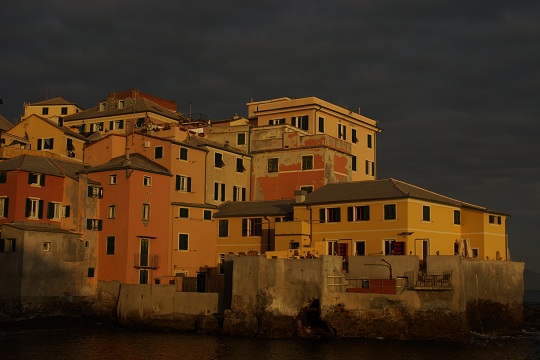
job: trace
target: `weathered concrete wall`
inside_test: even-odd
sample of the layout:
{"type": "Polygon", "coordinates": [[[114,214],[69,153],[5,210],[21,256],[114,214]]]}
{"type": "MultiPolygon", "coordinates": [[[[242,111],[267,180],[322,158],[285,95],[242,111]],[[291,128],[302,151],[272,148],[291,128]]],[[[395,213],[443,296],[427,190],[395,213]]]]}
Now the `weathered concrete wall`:
{"type": "MultiPolygon", "coordinates": [[[[341,337],[382,337],[396,339],[410,339],[464,341],[468,339],[469,331],[478,329],[485,332],[512,331],[522,320],[519,310],[522,296],[522,266],[518,264],[498,262],[467,261],[455,256],[434,256],[427,259],[427,272],[442,271],[452,271],[452,287],[444,289],[418,288],[409,288],[398,294],[366,294],[345,292],[341,286],[331,286],[336,282],[342,281],[341,257],[323,256],[319,259],[264,259],[260,257],[237,257],[233,259],[233,280],[231,309],[225,312],[224,323],[224,332],[231,335],[275,337],[311,336],[325,332],[341,337]],[[471,288],[477,276],[489,290],[478,291],[482,300],[479,307],[471,308],[472,294],[476,294],[476,288],[471,288]],[[500,277],[499,285],[490,285],[495,277],[500,277]],[[503,287],[505,292],[500,301],[498,295],[503,287]]],[[[388,278],[389,268],[364,264],[381,263],[381,257],[349,257],[349,270],[354,277],[388,278]]],[[[402,276],[409,271],[418,273],[419,261],[417,256],[391,256],[383,258],[392,265],[393,277],[402,276]]]]}

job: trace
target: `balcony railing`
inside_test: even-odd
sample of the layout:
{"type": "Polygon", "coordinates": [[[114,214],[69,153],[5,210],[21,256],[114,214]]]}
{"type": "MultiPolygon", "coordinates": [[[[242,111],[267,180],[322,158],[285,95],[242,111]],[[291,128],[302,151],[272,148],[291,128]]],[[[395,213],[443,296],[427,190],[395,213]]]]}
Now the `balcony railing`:
{"type": "Polygon", "coordinates": [[[135,253],[134,256],[134,266],[135,268],[139,268],[158,269],[159,267],[159,255],[155,254],[145,254],[135,253]]]}

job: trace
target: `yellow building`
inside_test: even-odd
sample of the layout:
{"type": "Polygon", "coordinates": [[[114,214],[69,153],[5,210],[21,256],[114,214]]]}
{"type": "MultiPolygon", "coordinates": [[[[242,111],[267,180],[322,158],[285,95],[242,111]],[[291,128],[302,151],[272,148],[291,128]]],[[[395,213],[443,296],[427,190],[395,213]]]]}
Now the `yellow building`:
{"type": "Polygon", "coordinates": [[[326,134],[349,143],[351,147],[351,173],[353,181],[376,179],[376,134],[382,131],[377,125],[377,121],[315,97],[310,97],[295,99],[285,97],[276,99],[248,103],[248,118],[253,125],[258,126],[288,124],[305,131],[310,134],[326,134]]]}
{"type": "Polygon", "coordinates": [[[77,105],[68,101],[61,97],[56,97],[54,98],[39,102],[28,104],[24,104],[24,113],[23,118],[26,118],[31,115],[38,115],[53,122],[59,126],[63,126],[62,120],[64,117],[81,112],[83,109],[77,105]]]}
{"type": "MultiPolygon", "coordinates": [[[[234,211],[219,211],[216,217],[229,222],[229,231],[226,244],[239,244],[246,249],[248,245],[256,249],[256,241],[261,241],[261,251],[274,248],[266,253],[266,257],[308,257],[324,255],[354,256],[375,255],[416,255],[423,260],[428,255],[451,255],[458,254],[468,258],[508,260],[506,229],[506,214],[444,196],[395,179],[377,180],[329,184],[307,195],[302,191],[296,191],[296,201],[288,200],[294,211],[287,214],[288,206],[278,215],[291,221],[271,222],[273,230],[268,239],[254,238],[248,244],[240,234],[243,219],[250,217],[247,209],[258,210],[257,202],[246,204],[234,211]],[[265,241],[272,245],[263,247],[265,241]]],[[[231,251],[237,252],[239,247],[231,251]]]]}
{"type": "Polygon", "coordinates": [[[59,126],[52,120],[47,119],[35,114],[31,114],[5,133],[2,133],[1,150],[0,158],[10,158],[24,154],[45,157],[51,157],[83,161],[83,148],[87,139],[63,126],[59,126]]]}

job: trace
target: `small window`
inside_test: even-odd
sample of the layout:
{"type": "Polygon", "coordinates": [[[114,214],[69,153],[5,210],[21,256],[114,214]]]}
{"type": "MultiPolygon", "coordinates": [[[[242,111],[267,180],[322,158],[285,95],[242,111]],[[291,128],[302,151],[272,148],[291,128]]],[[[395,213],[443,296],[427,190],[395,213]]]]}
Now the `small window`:
{"type": "Polygon", "coordinates": [[[116,206],[114,205],[109,205],[108,210],[108,219],[115,219],[116,217],[116,206]]]}
{"type": "Polygon", "coordinates": [[[300,247],[300,243],[298,242],[291,241],[289,245],[289,249],[299,249],[300,247]]]}
{"type": "Polygon", "coordinates": [[[318,130],[320,133],[324,133],[324,119],[323,117],[319,117],[318,120],[318,130]]]}
{"type": "Polygon", "coordinates": [[[68,112],[68,108],[66,107],[61,107],[61,115],[67,115],[68,112]]]}
{"type": "Polygon", "coordinates": [[[16,252],[16,239],[12,238],[8,238],[4,239],[0,239],[0,252],[16,252]]]}
{"type": "Polygon", "coordinates": [[[42,115],[48,115],[49,113],[49,108],[47,107],[43,107],[42,110],[42,115]]]}
{"type": "Polygon", "coordinates": [[[89,278],[93,278],[95,274],[95,270],[92,266],[91,268],[88,268],[88,276],[89,278]]]}
{"type": "Polygon", "coordinates": [[[224,167],[225,165],[224,161],[223,160],[223,154],[219,153],[215,153],[215,167],[220,168],[224,167]]]}
{"type": "Polygon", "coordinates": [[[384,220],[395,220],[397,219],[396,208],[396,204],[385,204],[384,207],[384,220]]]}
{"type": "Polygon", "coordinates": [[[373,140],[372,138],[372,134],[367,134],[367,147],[371,149],[373,145],[372,140],[373,140]]]}
{"type": "Polygon", "coordinates": [[[0,184],[4,184],[7,183],[7,173],[5,172],[0,172],[0,184]]]}
{"type": "Polygon", "coordinates": [[[338,124],[338,138],[344,140],[348,139],[347,138],[347,130],[346,126],[342,124],[338,124]]]}
{"type": "Polygon", "coordinates": [[[119,109],[123,109],[125,106],[125,100],[119,100],[118,103],[118,107],[119,109]]]}
{"type": "Polygon", "coordinates": [[[176,180],[175,189],[176,191],[187,192],[191,192],[191,177],[184,176],[180,175],[176,175],[176,180]]]}
{"type": "Polygon", "coordinates": [[[369,221],[370,219],[370,209],[369,205],[361,205],[363,206],[348,207],[348,221],[369,221]]]}
{"type": "Polygon", "coordinates": [[[305,155],[307,156],[302,156],[302,170],[309,170],[313,169],[313,155],[305,155]]]}
{"type": "Polygon", "coordinates": [[[117,183],[117,175],[115,174],[109,176],[109,184],[114,185],[117,183]]]}
{"type": "Polygon", "coordinates": [[[268,172],[277,172],[278,170],[278,158],[272,158],[268,159],[268,172]]]}
{"type": "Polygon", "coordinates": [[[150,187],[152,184],[152,178],[149,176],[144,176],[143,179],[143,186],[150,187]]]}
{"type": "Polygon", "coordinates": [[[351,159],[351,165],[352,171],[357,171],[357,157],[353,155],[351,159]]]}
{"type": "Polygon", "coordinates": [[[212,211],[210,210],[204,210],[203,213],[203,219],[206,220],[212,220],[212,211]]]}
{"type": "Polygon", "coordinates": [[[25,215],[27,218],[34,219],[39,219],[43,218],[43,213],[44,201],[39,199],[30,198],[26,198],[26,206],[25,215]]]}
{"type": "Polygon", "coordinates": [[[491,215],[489,215],[489,223],[492,224],[496,224],[500,225],[502,223],[501,216],[491,215]]]}
{"type": "Polygon", "coordinates": [[[303,130],[308,130],[309,126],[309,119],[308,115],[302,115],[304,116],[292,117],[291,119],[291,125],[299,128],[303,130]]]}
{"type": "Polygon", "coordinates": [[[97,198],[102,198],[103,196],[103,189],[99,187],[89,186],[88,189],[88,197],[97,198]]]}
{"type": "Polygon", "coordinates": [[[60,220],[62,213],[62,207],[61,203],[51,202],[48,203],[47,214],[47,218],[49,219],[56,220],[60,220]]]}
{"type": "Polygon", "coordinates": [[[115,121],[110,121],[109,125],[109,129],[112,130],[119,130],[124,128],[124,120],[119,120],[115,121]]]}
{"type": "Polygon", "coordinates": [[[182,206],[179,210],[179,217],[182,218],[189,218],[189,208],[182,208],[182,206]]]}
{"type": "Polygon", "coordinates": [[[306,191],[307,194],[311,194],[309,193],[313,192],[314,187],[310,185],[308,186],[302,186],[301,185],[300,190],[306,191]]]}
{"type": "Polygon", "coordinates": [[[228,220],[224,219],[220,219],[218,223],[218,236],[221,237],[228,237],[228,220]]]}
{"type": "Polygon", "coordinates": [[[262,232],[262,218],[244,218],[246,219],[242,219],[242,236],[261,236],[262,232]]]}
{"type": "Polygon", "coordinates": [[[188,159],[188,149],[184,147],[180,147],[180,152],[179,159],[187,161],[188,159]]]}
{"type": "Polygon", "coordinates": [[[9,198],[7,197],[0,197],[0,218],[6,218],[8,215],[9,202],[9,198]]]}
{"type": "Polygon", "coordinates": [[[214,184],[214,200],[219,201],[225,201],[225,191],[226,193],[225,185],[224,183],[216,182],[214,184]]]}
{"type": "Polygon", "coordinates": [[[241,145],[241,146],[246,144],[246,134],[244,133],[238,133],[237,136],[237,145],[241,145]]]}
{"type": "Polygon", "coordinates": [[[454,210],[454,217],[453,224],[458,225],[462,224],[461,223],[461,214],[460,210],[454,210]]]}
{"type": "Polygon", "coordinates": [[[29,177],[28,182],[30,185],[39,186],[44,186],[45,184],[45,175],[43,174],[33,173],[29,173],[29,177]]]}
{"type": "Polygon", "coordinates": [[[43,248],[42,248],[44,252],[49,252],[50,250],[50,248],[51,242],[44,242],[43,244],[43,248]]]}
{"type": "Polygon", "coordinates": [[[233,186],[233,201],[246,201],[246,188],[239,186],[233,186]]]}
{"type": "Polygon", "coordinates": [[[107,237],[106,250],[106,254],[109,255],[114,255],[115,253],[115,236],[109,236],[107,237]]]}
{"type": "Polygon", "coordinates": [[[365,249],[366,251],[365,242],[366,241],[358,241],[354,243],[355,249],[355,255],[358,256],[362,256],[366,255],[365,249]]]}
{"type": "Polygon", "coordinates": [[[430,207],[428,206],[423,206],[422,219],[424,221],[429,221],[431,220],[431,216],[430,207]]]}
{"type": "Polygon", "coordinates": [[[52,150],[54,147],[54,138],[42,138],[37,140],[37,150],[52,150]]]}
{"type": "Polygon", "coordinates": [[[87,219],[87,228],[88,230],[101,231],[102,229],[102,220],[96,219],[87,219]]]}
{"type": "Polygon", "coordinates": [[[150,219],[150,204],[144,203],[142,205],[142,220],[145,221],[149,221],[150,219]]]}
{"type": "Polygon", "coordinates": [[[236,168],[236,172],[245,172],[246,170],[246,168],[244,166],[243,159],[241,158],[237,158],[236,168]]]}
{"type": "Polygon", "coordinates": [[[179,240],[178,245],[178,249],[182,251],[188,251],[189,249],[189,235],[187,234],[179,234],[178,238],[179,240]]]}
{"type": "Polygon", "coordinates": [[[163,146],[156,146],[154,150],[154,158],[157,159],[162,159],[163,157],[163,146]]]}
{"type": "Polygon", "coordinates": [[[357,133],[356,129],[351,129],[351,135],[353,144],[354,143],[358,143],[359,141],[357,137],[357,133]]]}

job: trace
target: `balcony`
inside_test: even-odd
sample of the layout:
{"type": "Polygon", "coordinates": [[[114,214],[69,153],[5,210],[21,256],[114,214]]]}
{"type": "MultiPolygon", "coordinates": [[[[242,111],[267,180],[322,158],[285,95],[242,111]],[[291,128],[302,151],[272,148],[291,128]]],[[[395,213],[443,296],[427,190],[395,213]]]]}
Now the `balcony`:
{"type": "Polygon", "coordinates": [[[138,269],[154,269],[154,270],[159,268],[159,255],[155,254],[145,254],[135,253],[134,256],[134,267],[138,269]]]}

